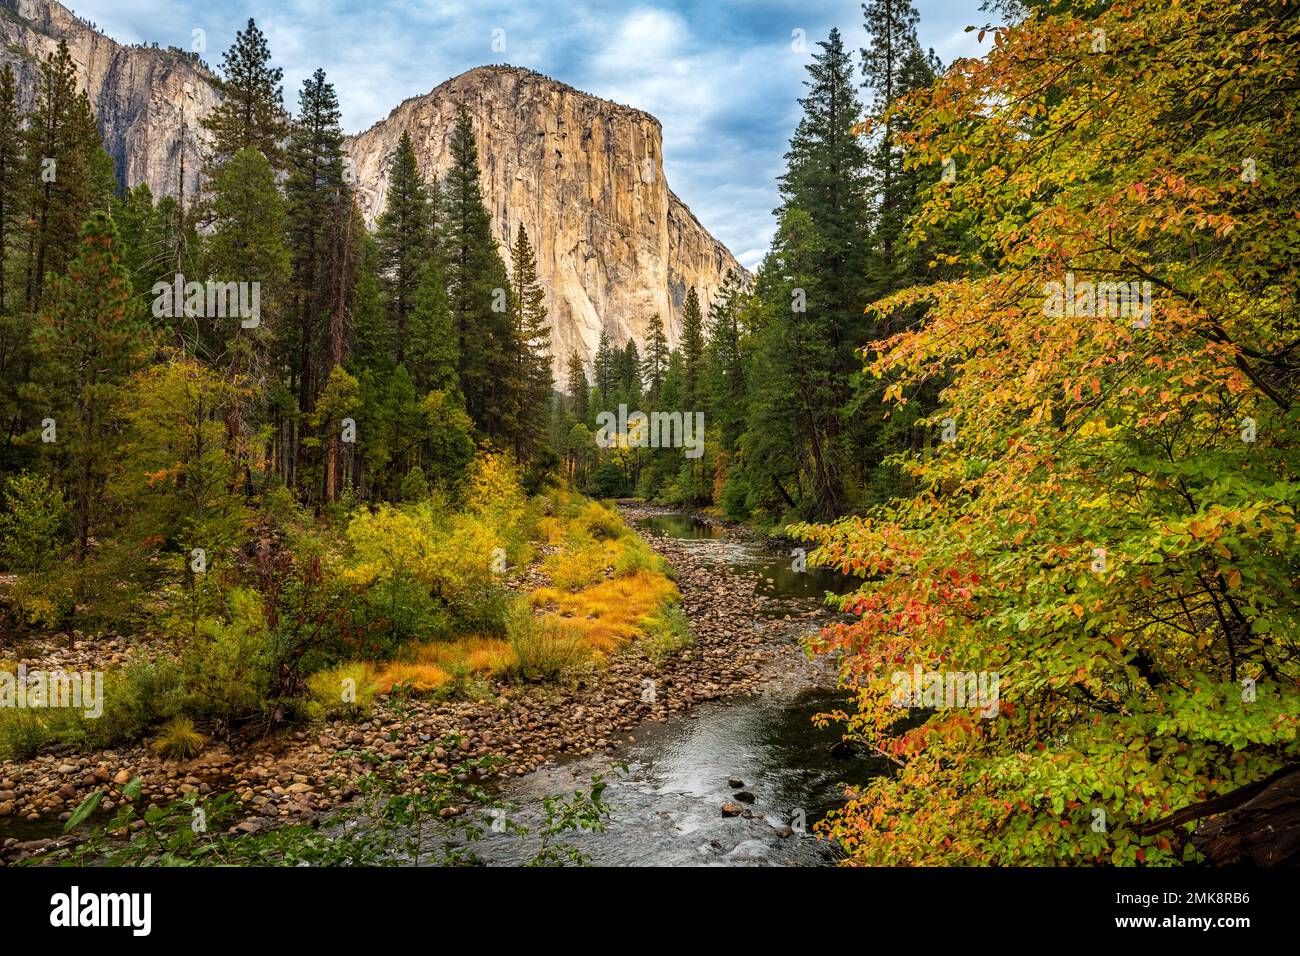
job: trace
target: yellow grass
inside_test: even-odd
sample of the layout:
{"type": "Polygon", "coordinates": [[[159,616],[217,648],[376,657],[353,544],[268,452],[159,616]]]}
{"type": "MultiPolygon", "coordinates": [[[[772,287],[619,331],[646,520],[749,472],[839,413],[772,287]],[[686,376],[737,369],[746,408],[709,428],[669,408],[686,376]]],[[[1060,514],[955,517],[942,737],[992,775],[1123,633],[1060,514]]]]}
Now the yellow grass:
{"type": "Polygon", "coordinates": [[[575,593],[558,588],[542,588],[530,595],[532,603],[556,615],[573,628],[593,647],[602,652],[608,652],[630,641],[643,632],[646,621],[677,595],[676,586],[662,574],[646,570],[639,570],[633,574],[600,582],[575,593]]]}
{"type": "Polygon", "coordinates": [[[416,661],[436,664],[450,670],[463,666],[473,672],[495,674],[505,670],[513,660],[510,646],[506,641],[487,637],[471,637],[451,642],[439,642],[422,645],[415,652],[416,661]]]}
{"type": "Polygon", "coordinates": [[[384,667],[376,677],[376,683],[380,693],[390,693],[394,687],[408,687],[417,692],[427,692],[435,690],[451,681],[451,675],[444,669],[434,664],[392,662],[384,667]]]}

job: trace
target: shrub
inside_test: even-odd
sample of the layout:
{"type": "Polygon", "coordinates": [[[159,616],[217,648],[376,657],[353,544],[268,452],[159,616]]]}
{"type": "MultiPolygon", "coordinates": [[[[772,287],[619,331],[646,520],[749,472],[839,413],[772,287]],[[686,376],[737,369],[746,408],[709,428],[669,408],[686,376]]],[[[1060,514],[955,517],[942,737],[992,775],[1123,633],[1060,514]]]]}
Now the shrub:
{"type": "Polygon", "coordinates": [[[527,605],[521,601],[512,605],[507,618],[507,633],[513,659],[506,673],[516,680],[527,682],[551,681],[571,676],[590,664],[592,659],[591,648],[576,631],[560,620],[550,615],[533,615],[527,605]]]}
{"type": "Polygon", "coordinates": [[[618,512],[595,501],[590,501],[580,511],[576,520],[593,539],[600,540],[613,540],[625,537],[629,532],[618,512]]]}
{"type": "Polygon", "coordinates": [[[82,736],[84,721],[79,711],[59,708],[32,709],[4,708],[0,710],[0,760],[27,760],[57,744],[78,743],[82,736]]]}
{"type": "Polygon", "coordinates": [[[309,696],[308,705],[308,715],[314,717],[341,717],[354,718],[367,716],[380,689],[375,677],[368,666],[363,663],[348,663],[312,674],[306,681],[309,696]]]}
{"type": "Polygon", "coordinates": [[[207,742],[206,737],[197,731],[191,718],[181,715],[172,718],[163,725],[158,735],[150,744],[150,748],[154,753],[167,759],[184,760],[192,759],[202,751],[207,742]]]}
{"type": "Polygon", "coordinates": [[[694,639],[690,631],[688,620],[678,605],[673,604],[666,607],[646,620],[643,636],[637,644],[651,657],[658,660],[692,644],[694,639]]]}
{"type": "Polygon", "coordinates": [[[399,496],[402,501],[409,502],[414,502],[422,500],[428,497],[430,489],[423,470],[420,466],[416,464],[403,478],[399,487],[399,496]]]}
{"type": "Polygon", "coordinates": [[[177,665],[169,661],[150,662],[136,661],[117,671],[105,675],[103,712],[98,719],[86,722],[86,733],[90,746],[109,747],[139,739],[149,727],[178,713],[183,701],[177,665]]]}
{"type": "Polygon", "coordinates": [[[198,716],[233,721],[256,715],[264,710],[274,686],[273,675],[276,658],[258,594],[238,588],[230,594],[229,621],[207,618],[200,623],[197,634],[183,652],[181,663],[181,681],[185,696],[185,710],[198,716]]]}
{"type": "Polygon", "coordinates": [[[8,478],[4,483],[3,508],[0,512],[0,565],[16,572],[27,572],[44,570],[63,558],[69,552],[66,531],[68,508],[61,491],[48,477],[22,472],[8,478]]]}
{"type": "Polygon", "coordinates": [[[616,576],[634,575],[641,571],[645,571],[662,574],[667,570],[663,558],[639,538],[632,535],[620,542],[621,546],[614,565],[616,576]]]}
{"type": "Polygon", "coordinates": [[[62,563],[43,571],[24,574],[8,589],[7,598],[23,625],[54,630],[69,626],[73,622],[76,603],[77,569],[69,563],[62,563]]]}
{"type": "Polygon", "coordinates": [[[617,550],[606,543],[597,542],[585,536],[570,535],[560,551],[547,557],[543,563],[544,568],[554,586],[570,590],[577,590],[603,578],[605,569],[614,565],[617,550]]]}
{"type": "Polygon", "coordinates": [[[627,493],[627,480],[621,468],[613,462],[605,462],[592,472],[587,483],[587,491],[595,497],[608,498],[620,496],[627,493]]]}

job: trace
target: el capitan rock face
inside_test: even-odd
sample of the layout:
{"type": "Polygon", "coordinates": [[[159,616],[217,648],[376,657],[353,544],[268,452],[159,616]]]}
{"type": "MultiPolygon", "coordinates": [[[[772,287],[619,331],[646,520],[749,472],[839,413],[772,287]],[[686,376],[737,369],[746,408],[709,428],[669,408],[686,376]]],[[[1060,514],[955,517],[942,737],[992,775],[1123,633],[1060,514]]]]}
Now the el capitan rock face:
{"type": "Polygon", "coordinates": [[[447,81],[428,94],[405,101],[386,118],[348,141],[359,201],[370,223],[383,210],[386,196],[386,169],[404,131],[410,134],[423,174],[442,176],[450,164],[449,142],[459,102],[474,116],[484,194],[504,256],[521,221],[537,252],[539,277],[547,291],[556,368],[559,372],[572,349],[590,365],[603,327],[617,346],[632,336],[641,347],[654,312],[662,315],[670,344],[677,344],[686,292],[693,285],[705,309],[730,268],[745,274],[729,251],[712,237],[668,187],[662,169],[662,131],[658,120],[646,113],[588,95],[520,67],[479,67],[447,81]]]}
{"type": "Polygon", "coordinates": [[[206,134],[197,121],[220,101],[210,73],[194,59],[177,51],[120,44],[98,32],[63,6],[49,0],[0,0],[0,63],[8,63],[14,72],[22,106],[31,107],[35,96],[40,63],[65,40],[104,137],[105,146],[129,186],[147,181],[156,196],[177,194],[181,167],[182,107],[185,115],[184,136],[185,197],[196,196],[206,134]]]}
{"type": "MultiPolygon", "coordinates": [[[[450,162],[449,143],[458,104],[463,101],[475,119],[484,194],[505,259],[518,224],[523,222],[537,253],[539,277],[547,292],[557,375],[574,349],[589,367],[603,328],[617,346],[631,337],[642,347],[653,313],[662,315],[670,344],[677,345],[687,290],[694,285],[705,310],[731,268],[746,276],[730,252],[710,235],[669,187],[663,174],[661,123],[648,113],[591,96],[531,71],[504,65],[475,68],[399,105],[388,117],[348,141],[360,206],[371,226],[384,207],[387,165],[404,130],[410,133],[424,175],[443,174],[450,162]]],[[[52,0],[0,0],[0,59],[13,67],[24,106],[32,105],[40,62],[65,39],[119,174],[130,187],[147,181],[156,196],[177,194],[183,140],[186,198],[197,196],[203,148],[209,139],[198,121],[221,100],[210,72],[197,60],[178,51],[118,44],[52,0]]]]}

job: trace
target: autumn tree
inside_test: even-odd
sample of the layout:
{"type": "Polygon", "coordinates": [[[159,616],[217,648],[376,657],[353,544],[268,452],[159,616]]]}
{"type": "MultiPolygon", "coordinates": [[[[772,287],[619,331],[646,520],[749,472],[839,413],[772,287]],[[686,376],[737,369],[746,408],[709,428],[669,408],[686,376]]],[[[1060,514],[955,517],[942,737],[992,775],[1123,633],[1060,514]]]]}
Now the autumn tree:
{"type": "Polygon", "coordinates": [[[817,647],[843,654],[842,679],[855,698],[845,734],[901,766],[858,792],[827,828],[860,863],[1177,863],[1199,855],[1188,839],[1197,812],[1175,822],[1170,815],[1262,779],[1300,759],[1296,589],[1296,200],[1292,150],[1299,120],[1289,89],[1300,41],[1283,11],[1241,2],[1137,0],[1088,12],[1035,16],[1001,30],[985,59],[959,61],[936,85],[898,104],[909,162],[933,168],[959,156],[955,179],[930,186],[916,232],[944,222],[965,222],[977,242],[955,262],[959,276],[905,290],[871,305],[877,314],[928,303],[923,324],[890,337],[869,360],[872,373],[893,377],[885,398],[897,405],[942,373],[933,451],[907,460],[917,490],[873,515],[798,530],[821,546],[814,557],[863,581],[842,603],[858,620],[823,632],[817,647]],[[896,696],[913,672],[997,676],[1001,686],[978,709],[934,697],[896,696]]]}

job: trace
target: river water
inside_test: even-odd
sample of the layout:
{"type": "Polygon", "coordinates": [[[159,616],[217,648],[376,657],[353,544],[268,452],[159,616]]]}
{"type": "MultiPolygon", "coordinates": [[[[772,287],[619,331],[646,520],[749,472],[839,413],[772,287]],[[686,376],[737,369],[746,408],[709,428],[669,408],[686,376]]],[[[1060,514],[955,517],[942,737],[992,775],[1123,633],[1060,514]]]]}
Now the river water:
{"type": "MultiPolygon", "coordinates": [[[[580,850],[594,865],[828,865],[836,861],[839,849],[813,834],[812,824],[842,802],[845,784],[859,784],[888,769],[884,761],[861,758],[842,759],[831,752],[840,737],[834,727],[819,729],[812,724],[812,715],[844,704],[826,667],[808,661],[802,673],[784,674],[760,693],[702,704],[683,717],[640,727],[616,756],[596,755],[563,761],[503,785],[498,794],[510,807],[507,818],[536,832],[545,819],[542,798],[588,787],[593,774],[602,774],[609,784],[604,797],[612,811],[605,831],[564,834],[559,841],[580,850]],[[729,801],[752,815],[723,817],[722,806],[729,801]],[[736,800],[737,790],[754,795],[752,804],[736,800]],[[626,764],[626,773],[615,768],[619,760],[626,764]]],[[[756,575],[761,592],[781,600],[779,613],[808,609],[829,590],[843,590],[844,579],[823,570],[794,571],[792,557],[773,553],[687,514],[659,514],[634,522],[642,533],[670,535],[700,557],[725,563],[737,573],[756,575]]],[[[536,836],[487,831],[472,849],[488,865],[512,865],[528,861],[539,848],[536,836]]]]}

